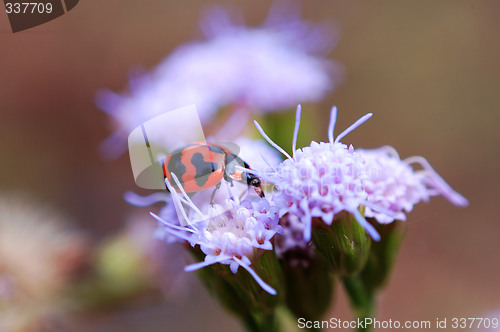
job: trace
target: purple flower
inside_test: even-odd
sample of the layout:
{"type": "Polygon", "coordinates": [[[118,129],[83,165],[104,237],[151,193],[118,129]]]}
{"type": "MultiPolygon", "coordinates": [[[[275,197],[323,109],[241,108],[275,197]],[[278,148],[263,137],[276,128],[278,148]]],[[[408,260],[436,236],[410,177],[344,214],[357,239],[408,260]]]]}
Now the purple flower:
{"type": "MultiPolygon", "coordinates": [[[[410,212],[414,205],[422,201],[428,201],[431,196],[442,195],[455,205],[465,206],[469,203],[464,197],[455,191],[440,177],[423,157],[411,157],[402,161],[394,148],[386,147],[370,150],[355,149],[339,142],[343,137],[372,116],[371,112],[361,118],[334,139],[333,132],[336,119],[336,107],[332,108],[328,133],[329,143],[320,143],[312,142],[310,146],[296,150],[296,144],[300,121],[301,105],[297,109],[296,124],[293,137],[293,157],[273,142],[264,132],[256,121],[257,128],[268,142],[288,158],[270,172],[254,172],[267,181],[273,183],[277,190],[272,199],[278,208],[280,217],[286,214],[297,217],[304,226],[303,239],[285,241],[284,250],[298,244],[302,241],[308,242],[311,237],[311,226],[312,218],[318,217],[329,226],[340,211],[350,212],[375,241],[381,238],[372,225],[367,222],[360,212],[361,207],[365,207],[365,216],[374,218],[380,223],[389,223],[395,220],[406,220],[405,212],[410,212]],[[416,171],[410,164],[419,164],[424,169],[416,171]]],[[[285,232],[296,234],[297,222],[292,222],[293,229],[285,232]]]]}
{"type": "Polygon", "coordinates": [[[438,175],[424,158],[419,156],[411,157],[405,160],[401,160],[396,150],[388,145],[380,148],[367,150],[360,149],[356,150],[365,160],[367,177],[364,181],[365,190],[368,194],[367,199],[371,203],[396,213],[392,216],[374,210],[366,206],[365,216],[374,218],[380,223],[389,223],[395,220],[406,220],[405,212],[411,212],[414,205],[422,201],[427,202],[431,196],[442,195],[455,205],[462,206],[468,205],[468,201],[461,195],[455,191],[438,175]],[[420,164],[424,169],[416,171],[411,164],[420,164]]]}
{"type": "MultiPolygon", "coordinates": [[[[201,211],[186,193],[180,194],[171,189],[171,194],[156,194],[146,198],[139,197],[134,194],[129,194],[127,198],[131,202],[137,205],[143,205],[157,201],[171,201],[161,211],[161,216],[150,213],[159,223],[157,235],[171,242],[175,237],[178,241],[187,242],[193,247],[198,246],[206,256],[204,261],[186,267],[185,271],[193,271],[217,263],[228,265],[233,273],[237,273],[240,266],[247,270],[264,290],[273,295],[277,292],[262,280],[251,267],[254,260],[258,258],[263,250],[274,250],[271,241],[275,234],[282,231],[278,223],[277,209],[271,207],[267,200],[258,198],[252,199],[248,198],[240,202],[238,198],[233,196],[225,200],[224,204],[220,204],[216,201],[213,206],[206,204],[206,213],[201,211]],[[173,205],[182,215],[187,222],[187,226],[181,226],[173,205]]],[[[208,197],[203,197],[202,202],[209,202],[208,197]]],[[[167,185],[171,188],[167,180],[167,185]]]]}
{"type": "Polygon", "coordinates": [[[304,241],[309,241],[311,237],[311,226],[312,218],[317,217],[323,220],[329,226],[339,212],[344,211],[351,213],[370,235],[374,240],[379,240],[380,236],[374,228],[364,219],[359,210],[361,206],[369,206],[380,212],[392,213],[367,201],[367,193],[364,188],[364,182],[367,177],[365,173],[365,163],[362,157],[350,146],[340,143],[340,139],[371,117],[371,113],[365,115],[334,139],[333,132],[336,119],[336,107],[332,108],[329,129],[329,143],[323,143],[312,142],[310,146],[300,149],[296,149],[296,144],[300,121],[301,106],[297,110],[296,122],[293,139],[293,157],[289,155],[280,147],[275,144],[263,131],[259,124],[255,122],[258,129],[267,141],[288,157],[273,171],[261,175],[265,180],[274,184],[277,190],[273,197],[273,201],[279,209],[280,217],[288,213],[297,216],[304,225],[304,241]]]}

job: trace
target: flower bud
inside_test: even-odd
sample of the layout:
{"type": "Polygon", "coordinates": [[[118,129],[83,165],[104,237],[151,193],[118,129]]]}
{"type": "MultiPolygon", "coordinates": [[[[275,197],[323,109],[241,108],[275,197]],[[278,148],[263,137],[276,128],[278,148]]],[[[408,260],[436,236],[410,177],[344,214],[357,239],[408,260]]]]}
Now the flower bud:
{"type": "MultiPolygon", "coordinates": [[[[282,271],[275,253],[271,251],[263,251],[259,256],[255,255],[252,264],[252,269],[257,274],[271,287],[278,293],[275,296],[267,292],[256,282],[254,277],[247,271],[242,268],[238,273],[233,273],[228,265],[219,264],[215,264],[203,269],[198,270],[198,275],[212,295],[217,298],[224,307],[235,314],[243,318],[247,318],[250,316],[264,316],[272,313],[279,304],[283,302],[284,290],[284,280],[282,271]]],[[[203,258],[201,251],[196,248],[191,248],[191,252],[199,259],[203,258]]]]}
{"type": "Polygon", "coordinates": [[[283,262],[283,268],[285,276],[286,290],[286,301],[287,305],[296,317],[303,318],[307,320],[317,320],[321,319],[330,306],[333,295],[334,285],[334,278],[332,274],[328,272],[328,266],[326,260],[322,255],[316,254],[308,257],[307,264],[293,264],[294,259],[289,257],[291,255],[302,255],[293,251],[288,251],[283,262]]]}
{"type": "Polygon", "coordinates": [[[376,304],[376,298],[377,292],[384,284],[388,280],[394,261],[396,255],[404,234],[404,229],[398,220],[390,224],[379,224],[375,218],[369,218],[368,220],[376,229],[381,236],[381,240],[377,242],[372,243],[365,266],[360,273],[343,278],[342,282],[353,309],[357,317],[362,318],[373,317],[376,304]]]}
{"type": "Polygon", "coordinates": [[[347,212],[343,212],[336,215],[332,224],[328,226],[324,222],[313,220],[312,238],[317,250],[326,258],[327,263],[332,271],[342,277],[346,277],[357,274],[365,265],[370,251],[371,239],[362,226],[358,223],[353,215],[347,212]]]}
{"type": "Polygon", "coordinates": [[[388,281],[392,268],[406,229],[401,221],[396,221],[389,224],[379,224],[374,218],[369,218],[368,221],[370,221],[381,235],[381,241],[372,243],[372,245],[367,262],[360,275],[366,288],[370,291],[373,292],[379,289],[388,281]]]}

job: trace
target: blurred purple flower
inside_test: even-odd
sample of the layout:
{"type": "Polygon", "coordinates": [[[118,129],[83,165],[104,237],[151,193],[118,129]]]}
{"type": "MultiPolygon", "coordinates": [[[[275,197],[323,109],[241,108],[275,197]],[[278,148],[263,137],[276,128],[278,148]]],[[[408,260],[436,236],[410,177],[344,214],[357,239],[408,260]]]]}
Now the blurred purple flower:
{"type": "Polygon", "coordinates": [[[42,204],[32,202],[25,197],[0,192],[0,331],[12,331],[12,332],[49,330],[55,326],[66,326],[68,315],[76,304],[65,296],[66,292],[75,286],[76,277],[86,269],[90,256],[90,244],[86,234],[73,226],[68,218],[42,204]]]}
{"type": "Polygon", "coordinates": [[[136,260],[135,265],[138,269],[135,278],[139,280],[143,279],[148,283],[152,283],[161,290],[164,296],[169,299],[179,300],[185,297],[191,292],[193,285],[193,278],[187,277],[183,271],[183,268],[187,260],[183,247],[178,244],[167,243],[160,237],[155,238],[156,226],[151,220],[150,216],[139,212],[135,212],[127,217],[127,224],[121,233],[112,241],[108,241],[108,243],[123,243],[121,249],[128,256],[131,263],[136,260]]]}
{"type": "Polygon", "coordinates": [[[274,5],[262,27],[250,27],[232,22],[226,11],[216,6],[202,21],[201,25],[207,39],[202,41],[190,42],[179,47],[169,56],[150,74],[132,79],[130,83],[130,91],[122,95],[107,91],[101,91],[97,96],[97,105],[113,117],[115,133],[105,144],[115,150],[126,140],[129,133],[141,123],[167,111],[191,104],[196,104],[203,124],[209,123],[220,108],[230,106],[238,116],[240,122],[245,123],[244,117],[248,118],[250,112],[265,112],[281,110],[291,107],[299,102],[316,101],[322,97],[338,83],[341,76],[340,66],[324,57],[333,46],[337,35],[336,30],[319,25],[314,25],[302,20],[296,9],[286,10],[286,6],[274,5]]]}
{"type": "Polygon", "coordinates": [[[260,139],[251,139],[244,137],[239,138],[234,141],[240,148],[239,157],[246,161],[250,166],[254,170],[264,171],[270,168],[277,167],[282,161],[280,154],[274,149],[269,146],[264,140],[260,139]]]}

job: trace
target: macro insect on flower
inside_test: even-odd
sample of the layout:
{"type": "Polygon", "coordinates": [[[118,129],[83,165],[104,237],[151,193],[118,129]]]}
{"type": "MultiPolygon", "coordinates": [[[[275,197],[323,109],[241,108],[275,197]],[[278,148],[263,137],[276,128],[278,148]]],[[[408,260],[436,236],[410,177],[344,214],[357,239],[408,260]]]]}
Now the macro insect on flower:
{"type": "MultiPolygon", "coordinates": [[[[290,154],[271,140],[258,123],[254,123],[267,144],[245,137],[251,117],[257,113],[273,132],[272,136],[281,139],[279,131],[287,114],[270,117],[268,113],[286,110],[300,102],[318,101],[341,81],[340,66],[324,57],[334,45],[335,31],[324,31],[324,27],[301,20],[289,2],[272,6],[270,14],[263,26],[250,28],[232,20],[224,10],[216,9],[200,24],[207,39],[185,44],[178,48],[150,73],[131,80],[129,91],[121,95],[103,91],[98,97],[98,105],[113,118],[116,132],[104,145],[116,156],[122,153],[124,137],[134,128],[181,106],[195,104],[200,109],[198,127],[185,110],[168,123],[190,124],[174,126],[169,131],[162,126],[143,142],[153,142],[157,152],[148,154],[154,167],[156,192],[144,198],[129,192],[125,198],[131,205],[146,206],[159,202],[166,204],[150,214],[158,223],[156,236],[168,243],[181,242],[194,259],[183,271],[197,271],[200,279],[219,304],[238,316],[250,332],[279,331],[292,325],[280,322],[302,318],[312,321],[321,319],[329,310],[336,283],[341,283],[358,318],[374,317],[376,295],[387,281],[403,236],[403,222],[415,204],[428,201],[431,196],[442,195],[456,205],[466,206],[467,200],[448,186],[423,157],[400,158],[394,149],[387,147],[364,150],[343,143],[344,137],[371,117],[371,113],[364,115],[334,138],[337,108],[331,109],[327,141],[296,148],[302,106],[297,107],[290,154]],[[205,137],[213,141],[228,140],[242,146],[237,153],[229,143],[204,143],[205,137]],[[191,135],[197,128],[201,134],[191,135]]],[[[142,148],[142,136],[138,135],[142,148]]]]}
{"type": "Polygon", "coordinates": [[[341,280],[354,309],[360,316],[373,314],[375,295],[388,277],[402,236],[399,226],[414,205],[437,195],[443,195],[456,205],[467,206],[467,200],[448,186],[423,157],[411,157],[402,161],[393,148],[386,147],[368,150],[356,149],[339,141],[371,117],[371,113],[365,114],[335,138],[334,133],[337,111],[334,106],[331,110],[328,132],[329,142],[312,142],[308,147],[296,148],[302,107],[298,105],[292,143],[293,154],[289,154],[270,139],[259,124],[255,122],[257,129],[270,145],[287,157],[284,161],[275,163],[262,154],[265,149],[255,148],[244,157],[253,165],[258,151],[266,166],[251,168],[231,147],[231,143],[193,143],[171,153],[162,164],[164,181],[169,193],[157,193],[148,198],[129,197],[129,203],[145,206],[160,200],[167,204],[158,213],[149,212],[158,222],[158,236],[168,242],[184,242],[196,261],[183,269],[188,272],[202,269],[200,278],[214,295],[232,311],[236,302],[241,317],[268,315],[285,303],[296,317],[321,317],[329,306],[335,279],[341,280]],[[258,196],[244,195],[246,188],[240,185],[232,187],[233,181],[254,187],[258,196]],[[261,186],[261,178],[264,183],[273,184],[275,189],[264,192],[261,186]],[[422,165],[423,170],[415,170],[410,164],[422,165]],[[383,250],[390,241],[392,245],[390,252],[383,250]],[[360,298],[367,300],[361,304],[352,299],[360,298]],[[302,286],[305,291],[294,291],[302,286]]]}
{"type": "MultiPolygon", "coordinates": [[[[161,228],[165,232],[179,239],[188,242],[194,249],[197,245],[205,255],[205,260],[185,267],[185,271],[192,271],[218,263],[230,266],[231,273],[235,274],[240,266],[247,270],[255,281],[268,293],[272,295],[277,294],[276,290],[265,282],[251,267],[252,263],[259,260],[265,251],[271,251],[273,247],[271,240],[275,234],[281,232],[281,227],[278,223],[277,211],[269,203],[265,198],[245,199],[241,202],[237,196],[228,197],[225,206],[215,204],[210,207],[207,214],[202,213],[183,189],[180,194],[176,192],[166,177],[165,182],[171,193],[173,203],[182,213],[187,222],[186,226],[177,225],[175,220],[166,220],[153,213],[150,214],[158,221],[161,228]],[[196,221],[189,218],[185,208],[192,210],[199,217],[196,221]],[[226,208],[229,204],[230,208],[226,208]]],[[[173,180],[180,186],[178,179],[174,175],[173,180]]]]}

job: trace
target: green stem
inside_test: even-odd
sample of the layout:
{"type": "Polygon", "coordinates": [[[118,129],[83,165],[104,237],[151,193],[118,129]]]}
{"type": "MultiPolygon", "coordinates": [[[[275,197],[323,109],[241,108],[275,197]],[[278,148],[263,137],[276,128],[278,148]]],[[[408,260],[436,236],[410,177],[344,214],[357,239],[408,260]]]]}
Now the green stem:
{"type": "Polygon", "coordinates": [[[257,319],[252,315],[248,315],[242,319],[242,321],[245,327],[248,332],[259,332],[261,331],[260,326],[257,319]]]}
{"type": "MultiPolygon", "coordinates": [[[[294,314],[293,310],[292,310],[287,306],[281,306],[277,308],[277,314],[279,321],[280,331],[293,332],[299,332],[304,330],[299,328],[298,323],[298,318],[303,316],[298,316],[294,314]]],[[[315,328],[314,326],[305,330],[307,331],[316,332],[320,332],[324,331],[320,328],[315,328]]]]}
{"type": "Polygon", "coordinates": [[[279,322],[276,313],[271,314],[252,314],[244,317],[243,322],[248,332],[279,332],[281,331],[279,322]]]}
{"type": "MultiPolygon", "coordinates": [[[[270,314],[253,314],[243,317],[243,324],[248,332],[297,332],[301,331],[298,327],[297,319],[291,311],[285,306],[279,306],[270,314]]],[[[323,330],[315,327],[306,330],[320,332],[323,330]]]]}
{"type": "MultiPolygon", "coordinates": [[[[361,279],[357,275],[352,277],[344,278],[343,281],[344,287],[347,293],[350,300],[351,305],[357,317],[362,320],[366,318],[373,318],[375,310],[375,299],[374,294],[367,289],[364,285],[361,279]]],[[[357,331],[370,331],[372,327],[360,327],[357,331]]]]}

